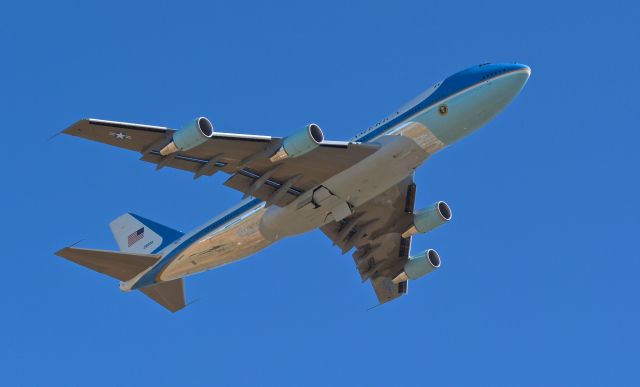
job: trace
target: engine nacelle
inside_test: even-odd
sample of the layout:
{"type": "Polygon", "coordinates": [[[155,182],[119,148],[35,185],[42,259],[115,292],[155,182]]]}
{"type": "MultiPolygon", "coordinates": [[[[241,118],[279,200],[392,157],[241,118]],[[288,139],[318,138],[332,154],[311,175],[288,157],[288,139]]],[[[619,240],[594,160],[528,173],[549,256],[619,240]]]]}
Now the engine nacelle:
{"type": "Polygon", "coordinates": [[[203,117],[199,117],[192,121],[176,132],[173,135],[172,141],[160,150],[160,154],[164,156],[179,151],[184,151],[189,150],[203,143],[213,136],[213,126],[207,118],[203,117]]]}
{"type": "Polygon", "coordinates": [[[324,139],[323,133],[320,127],[315,124],[309,124],[302,129],[290,136],[286,137],[283,141],[282,145],[277,152],[270,157],[270,162],[275,162],[289,158],[293,158],[301,156],[317,148],[324,139]]]}
{"type": "Polygon", "coordinates": [[[419,233],[426,233],[447,222],[451,219],[452,215],[450,207],[443,201],[439,201],[430,207],[415,212],[413,225],[402,234],[403,239],[419,233]]]}
{"type": "Polygon", "coordinates": [[[403,272],[393,279],[394,284],[406,281],[409,279],[415,280],[439,268],[441,261],[439,254],[434,249],[428,249],[420,254],[409,257],[409,260],[405,264],[403,272]]]}

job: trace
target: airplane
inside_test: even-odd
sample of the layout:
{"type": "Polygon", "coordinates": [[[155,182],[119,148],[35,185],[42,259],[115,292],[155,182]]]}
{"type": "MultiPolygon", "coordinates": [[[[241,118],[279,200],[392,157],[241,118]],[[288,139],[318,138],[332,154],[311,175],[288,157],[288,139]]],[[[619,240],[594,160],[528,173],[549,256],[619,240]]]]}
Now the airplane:
{"type": "Polygon", "coordinates": [[[186,234],[132,213],[126,213],[109,224],[120,250],[114,251],[68,247],[59,250],[56,255],[119,280],[122,292],[138,290],[173,313],[187,306],[183,280],[187,276],[243,259],[286,237],[297,235],[319,228],[344,254],[354,249],[353,258],[363,283],[370,280],[380,305],[407,294],[409,280],[416,280],[438,269],[441,263],[440,255],[433,248],[410,256],[411,237],[434,230],[452,219],[452,210],[446,202],[438,201],[425,209],[414,210],[416,187],[413,172],[431,156],[481,127],[509,104],[523,88],[532,73],[528,66],[516,63],[484,63],[461,71],[435,84],[389,116],[347,141],[327,141],[320,127],[312,122],[285,138],[267,136],[216,132],[210,120],[200,116],[178,130],[163,127],[84,118],[66,129],[63,133],[139,152],[142,160],[156,164],[156,169],[170,167],[192,172],[194,180],[221,171],[230,175],[224,184],[243,193],[241,203],[186,234]]]}

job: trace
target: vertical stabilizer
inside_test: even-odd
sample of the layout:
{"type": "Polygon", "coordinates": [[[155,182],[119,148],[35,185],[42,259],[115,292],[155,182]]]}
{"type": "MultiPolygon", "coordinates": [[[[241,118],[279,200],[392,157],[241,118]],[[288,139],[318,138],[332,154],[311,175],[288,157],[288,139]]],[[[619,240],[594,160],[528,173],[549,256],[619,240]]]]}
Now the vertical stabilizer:
{"type": "Polygon", "coordinates": [[[171,243],[181,237],[183,233],[160,224],[131,213],[127,213],[110,222],[110,228],[121,251],[131,252],[136,253],[151,254],[158,252],[171,243]]]}

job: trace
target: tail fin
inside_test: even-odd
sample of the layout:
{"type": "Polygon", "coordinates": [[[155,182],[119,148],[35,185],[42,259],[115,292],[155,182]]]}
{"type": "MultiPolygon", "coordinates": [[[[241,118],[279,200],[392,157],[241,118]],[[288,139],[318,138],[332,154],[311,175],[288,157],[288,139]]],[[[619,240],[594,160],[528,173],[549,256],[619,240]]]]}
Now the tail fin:
{"type": "MultiPolygon", "coordinates": [[[[135,253],[67,247],[56,252],[57,255],[93,270],[107,275],[122,281],[130,280],[153,265],[160,259],[160,255],[141,254],[135,253]]],[[[186,306],[183,278],[170,281],[161,283],[146,287],[140,289],[143,293],[164,307],[173,312],[181,309],[186,306]]]]}
{"type": "Polygon", "coordinates": [[[110,223],[110,228],[121,251],[138,253],[151,254],[158,252],[171,243],[184,235],[183,233],[139,216],[131,213],[126,213],[110,223]]]}

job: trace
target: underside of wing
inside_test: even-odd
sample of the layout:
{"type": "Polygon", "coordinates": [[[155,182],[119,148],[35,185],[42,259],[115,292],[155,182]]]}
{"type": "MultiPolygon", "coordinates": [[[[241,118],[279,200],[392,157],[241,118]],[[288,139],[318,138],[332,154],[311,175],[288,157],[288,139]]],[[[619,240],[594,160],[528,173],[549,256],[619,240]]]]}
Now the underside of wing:
{"type": "Polygon", "coordinates": [[[282,206],[288,204],[303,192],[316,186],[332,176],[348,168],[372,154],[378,149],[377,145],[342,142],[322,142],[314,149],[298,157],[273,161],[270,157],[276,153],[283,143],[284,138],[255,135],[248,135],[213,132],[210,138],[198,145],[185,151],[177,151],[168,155],[161,152],[172,140],[176,130],[163,127],[90,119],[79,121],[62,132],[68,134],[139,152],[142,160],[156,164],[158,169],[165,167],[176,168],[193,173],[194,178],[212,175],[218,171],[222,171],[231,175],[225,185],[240,191],[246,196],[254,196],[271,204],[282,206]]]}
{"type": "Polygon", "coordinates": [[[395,186],[364,204],[356,208],[351,216],[339,222],[332,222],[322,227],[322,231],[342,250],[343,254],[355,247],[353,258],[363,282],[370,279],[380,303],[385,303],[407,293],[407,282],[392,283],[392,280],[401,272],[409,256],[411,237],[403,238],[402,234],[412,223],[416,188],[412,177],[408,177],[395,186]]]}
{"type": "Polygon", "coordinates": [[[63,131],[66,134],[91,140],[126,149],[144,153],[150,150],[153,145],[162,143],[170,138],[174,130],[163,127],[120,122],[91,119],[84,119],[77,122],[63,131]]]}

